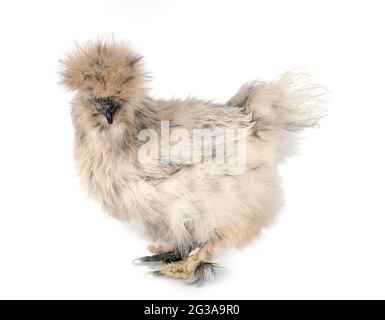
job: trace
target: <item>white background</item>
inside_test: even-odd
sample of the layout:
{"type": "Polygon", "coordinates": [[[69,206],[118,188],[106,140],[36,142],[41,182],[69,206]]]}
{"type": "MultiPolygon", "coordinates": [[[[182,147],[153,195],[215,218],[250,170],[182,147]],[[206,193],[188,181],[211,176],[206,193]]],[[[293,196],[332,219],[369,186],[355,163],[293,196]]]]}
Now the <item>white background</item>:
{"type": "Polygon", "coordinates": [[[177,1],[147,0],[67,1],[2,1],[0,5],[0,80],[1,84],[0,131],[0,298],[70,298],[185,299],[352,298],[385,298],[385,278],[384,137],[384,84],[385,66],[384,34],[385,26],[383,1],[239,1],[177,1]],[[154,77],[152,94],[158,97],[185,97],[189,95],[225,102],[243,82],[254,78],[271,79],[289,69],[300,67],[312,74],[316,82],[323,84],[331,91],[329,113],[320,130],[308,131],[301,145],[301,153],[282,168],[287,202],[275,226],[266,231],[261,241],[241,251],[228,253],[220,260],[228,270],[221,280],[198,289],[180,283],[144,277],[145,268],[132,266],[131,260],[146,253],[146,245],[118,222],[105,216],[97,205],[87,198],[78,181],[72,160],[72,128],[69,111],[70,94],[58,85],[58,60],[75,42],[101,36],[111,36],[112,32],[116,38],[128,40],[145,55],[147,67],[154,77]]]}

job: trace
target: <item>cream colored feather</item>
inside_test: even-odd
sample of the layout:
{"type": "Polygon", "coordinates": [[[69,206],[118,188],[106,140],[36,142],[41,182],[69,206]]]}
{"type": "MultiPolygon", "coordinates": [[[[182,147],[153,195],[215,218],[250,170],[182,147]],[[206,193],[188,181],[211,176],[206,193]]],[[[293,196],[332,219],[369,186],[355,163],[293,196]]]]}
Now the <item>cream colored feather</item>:
{"type": "Polygon", "coordinates": [[[75,48],[62,62],[63,83],[76,93],[71,106],[75,133],[75,161],[83,184],[91,196],[100,203],[107,213],[130,225],[153,244],[150,248],[154,255],[137,259],[136,263],[157,262],[165,263],[155,274],[192,281],[200,281],[211,275],[214,269],[215,252],[220,248],[245,246],[261,234],[263,229],[271,224],[283,203],[277,168],[282,160],[293,151],[298,133],[307,127],[316,126],[321,115],[320,108],[322,90],[310,83],[307,76],[296,73],[287,73],[273,82],[254,81],[243,86],[236,95],[223,105],[195,99],[161,101],[153,99],[148,95],[146,87],[147,77],[143,69],[142,58],[123,42],[109,42],[95,41],[75,48]],[[199,155],[201,147],[194,147],[193,133],[200,128],[218,143],[211,159],[202,159],[199,155]],[[227,138],[232,146],[239,143],[245,147],[246,157],[242,168],[234,166],[235,152],[226,154],[223,164],[216,161],[227,138]],[[159,139],[143,139],[162,135],[162,123],[167,123],[170,134],[183,132],[188,134],[187,139],[164,146],[159,139]],[[224,129],[243,132],[231,138],[224,129]],[[145,160],[141,157],[149,150],[157,151],[145,160]],[[199,161],[191,160],[196,154],[199,161]],[[166,151],[169,157],[163,157],[166,151]]]}

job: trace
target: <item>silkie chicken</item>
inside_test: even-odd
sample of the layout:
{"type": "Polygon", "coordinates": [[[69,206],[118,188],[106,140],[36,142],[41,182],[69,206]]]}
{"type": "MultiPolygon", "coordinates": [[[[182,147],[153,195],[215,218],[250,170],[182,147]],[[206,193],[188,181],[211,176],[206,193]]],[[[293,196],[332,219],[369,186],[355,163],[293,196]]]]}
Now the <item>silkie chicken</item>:
{"type": "Polygon", "coordinates": [[[254,81],[245,84],[225,105],[192,98],[181,100],[159,100],[151,98],[146,87],[149,78],[143,67],[142,57],[124,42],[98,40],[78,45],[61,60],[62,83],[75,93],[72,103],[72,116],[75,134],[74,159],[82,182],[91,197],[97,201],[108,214],[131,226],[150,242],[149,251],[154,254],[133,260],[137,264],[159,264],[159,269],[150,272],[154,275],[180,279],[190,283],[199,283],[215,274],[217,265],[214,260],[220,248],[244,247],[260,235],[263,229],[272,223],[283,202],[277,166],[288,156],[292,154],[299,132],[308,127],[317,126],[322,113],[322,90],[310,82],[308,76],[291,71],[271,82],[254,81]],[[211,142],[205,145],[202,140],[211,142]]]}

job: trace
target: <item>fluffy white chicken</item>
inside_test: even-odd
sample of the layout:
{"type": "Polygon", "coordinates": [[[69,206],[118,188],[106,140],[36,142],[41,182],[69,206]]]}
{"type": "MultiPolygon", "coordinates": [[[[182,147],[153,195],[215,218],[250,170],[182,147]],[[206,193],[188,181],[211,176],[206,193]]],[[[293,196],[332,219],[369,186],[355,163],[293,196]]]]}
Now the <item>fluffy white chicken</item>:
{"type": "Polygon", "coordinates": [[[72,114],[75,131],[75,160],[82,182],[91,196],[100,203],[107,213],[130,225],[153,244],[148,247],[154,255],[137,259],[135,263],[161,262],[161,266],[154,274],[194,282],[200,282],[213,274],[215,254],[219,248],[243,247],[261,234],[263,228],[270,225],[283,203],[277,169],[281,161],[292,152],[299,131],[317,125],[320,115],[320,89],[309,82],[306,76],[289,72],[272,82],[251,82],[243,86],[236,95],[223,105],[195,99],[163,101],[150,98],[146,88],[147,75],[143,70],[142,58],[125,43],[113,41],[95,41],[77,47],[62,60],[62,79],[65,86],[76,92],[72,104],[72,114]]]}

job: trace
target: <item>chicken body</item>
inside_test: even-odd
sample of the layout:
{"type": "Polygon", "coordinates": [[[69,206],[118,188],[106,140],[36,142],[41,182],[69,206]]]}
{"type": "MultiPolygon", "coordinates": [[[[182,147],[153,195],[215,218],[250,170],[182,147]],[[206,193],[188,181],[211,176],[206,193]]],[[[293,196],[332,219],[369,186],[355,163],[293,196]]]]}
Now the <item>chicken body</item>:
{"type": "Polygon", "coordinates": [[[65,84],[76,92],[73,102],[72,113],[75,132],[75,161],[83,184],[93,198],[98,201],[109,214],[130,225],[153,244],[151,251],[156,255],[140,258],[137,262],[159,261],[167,262],[154,274],[192,281],[200,281],[211,275],[216,251],[222,247],[241,247],[251,242],[272,222],[283,201],[277,169],[279,164],[293,149],[297,133],[306,127],[315,125],[319,117],[317,88],[305,82],[301,76],[289,73],[272,82],[251,82],[242,87],[236,95],[225,104],[218,104],[196,99],[163,101],[150,98],[145,87],[145,77],[139,56],[123,43],[108,43],[94,42],[70,54],[64,62],[63,79],[65,84]],[[228,154],[222,153],[221,144],[207,147],[215,151],[208,160],[198,156],[199,162],[191,160],[203,147],[194,145],[193,137],[196,130],[207,133],[213,141],[225,141],[233,146],[243,145],[245,161],[234,165],[235,153],[228,154]],[[143,161],[143,152],[150,149],[157,151],[143,161]],[[187,134],[186,139],[175,139],[175,132],[187,134]],[[226,161],[219,163],[215,159],[224,154],[226,161]],[[228,132],[235,131],[234,137],[228,132]]]}

